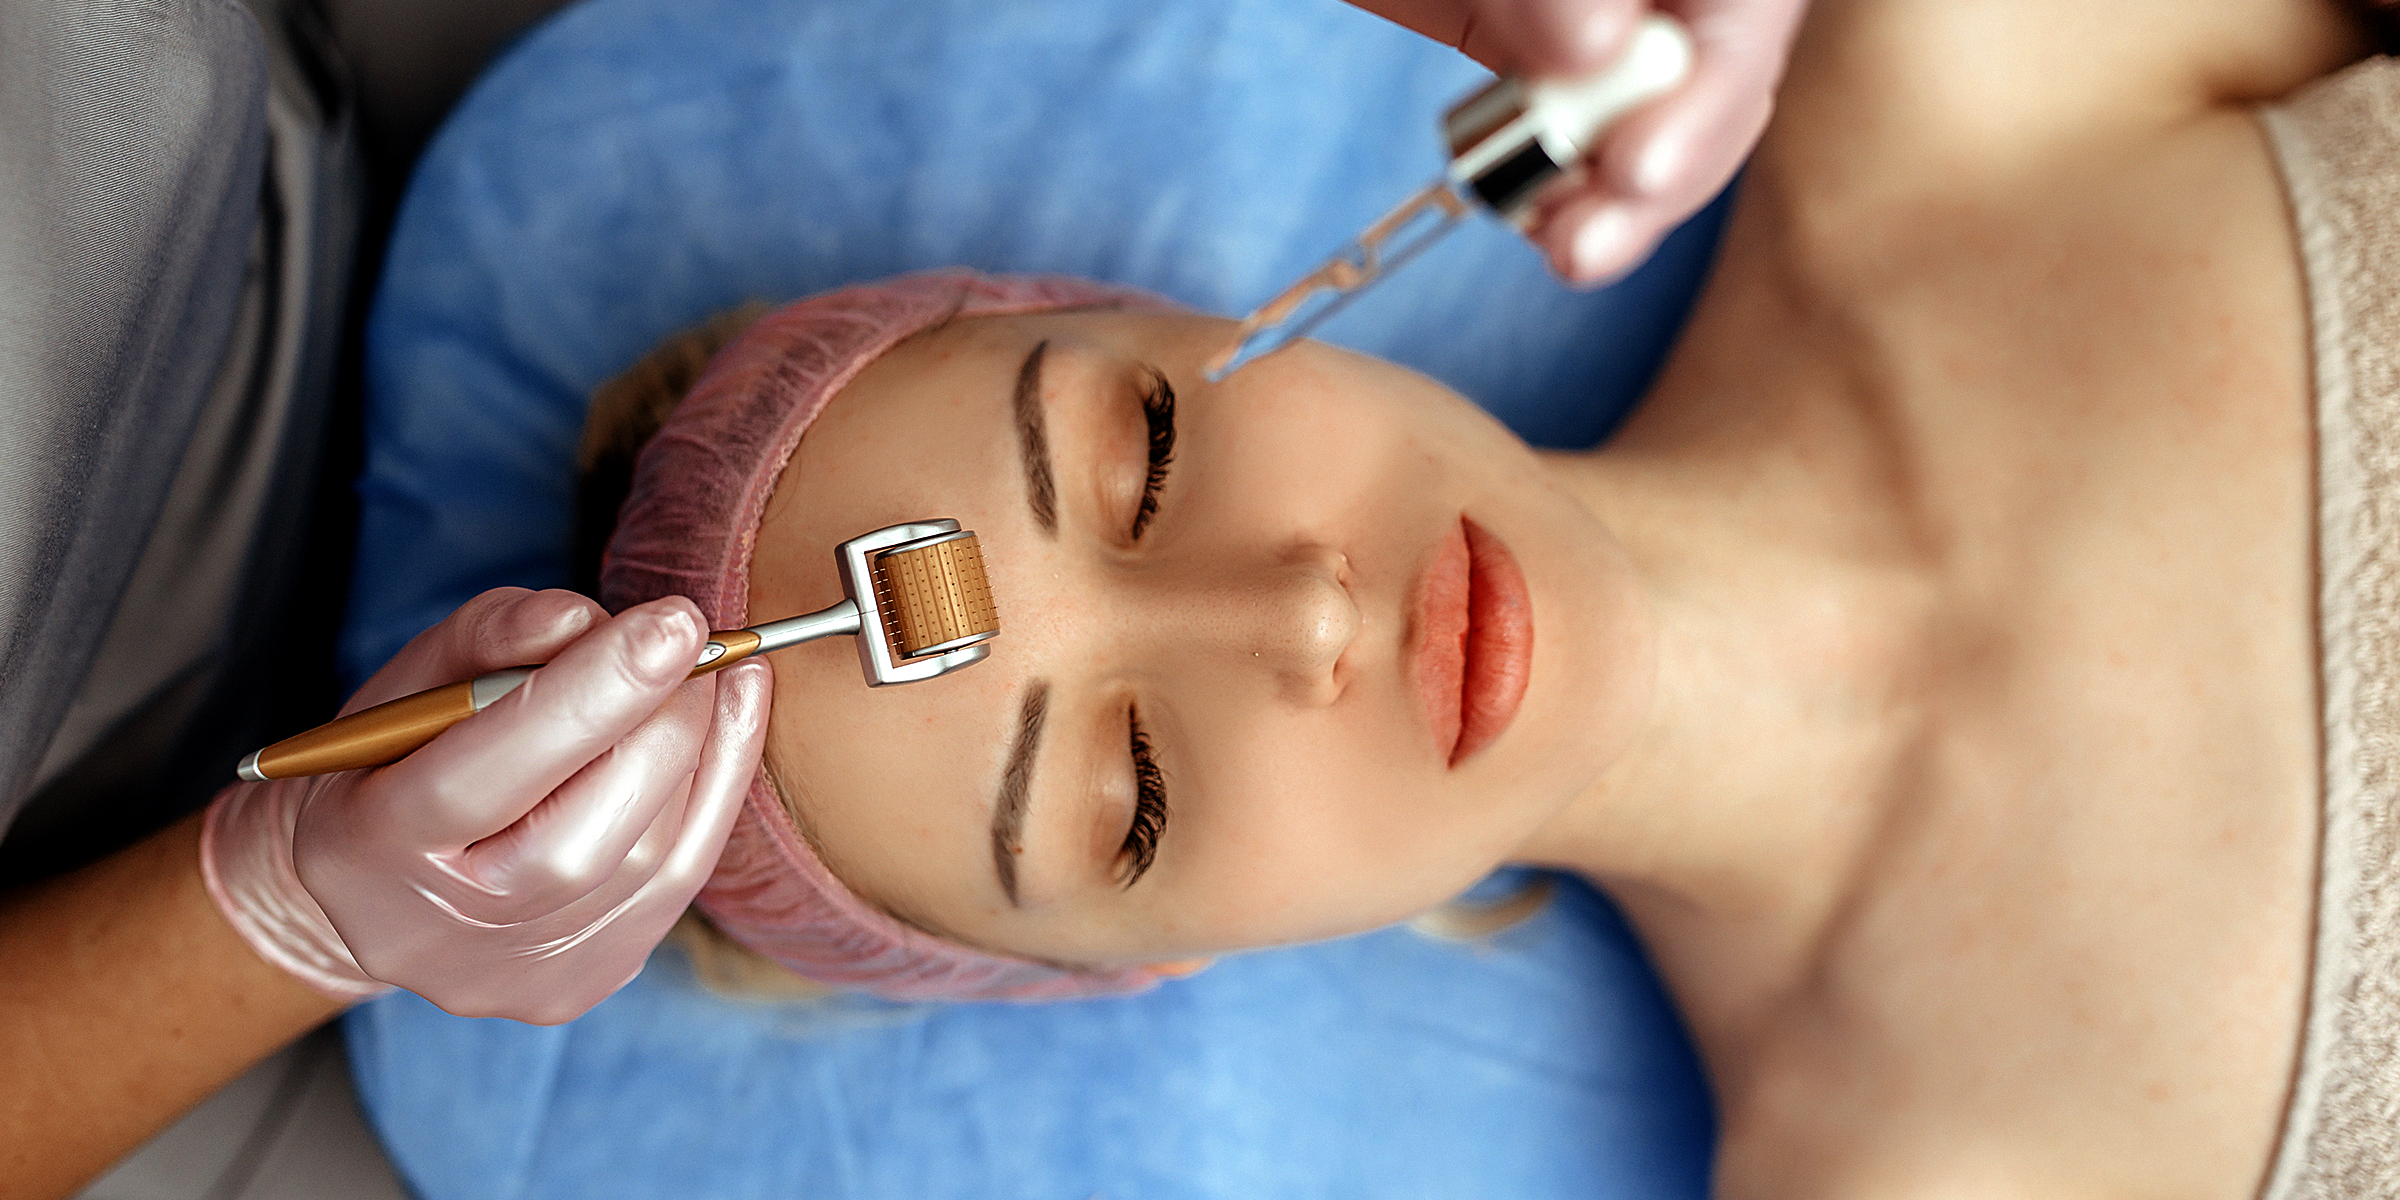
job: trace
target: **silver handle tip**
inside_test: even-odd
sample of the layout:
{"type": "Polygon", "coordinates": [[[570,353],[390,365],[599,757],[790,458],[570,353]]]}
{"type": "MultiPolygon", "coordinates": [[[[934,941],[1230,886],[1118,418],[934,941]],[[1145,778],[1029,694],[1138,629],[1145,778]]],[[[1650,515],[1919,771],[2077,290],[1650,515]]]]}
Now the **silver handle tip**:
{"type": "Polygon", "coordinates": [[[269,782],[269,777],[261,772],[259,765],[261,750],[254,750],[243,758],[237,768],[237,775],[242,781],[257,783],[269,782]]]}

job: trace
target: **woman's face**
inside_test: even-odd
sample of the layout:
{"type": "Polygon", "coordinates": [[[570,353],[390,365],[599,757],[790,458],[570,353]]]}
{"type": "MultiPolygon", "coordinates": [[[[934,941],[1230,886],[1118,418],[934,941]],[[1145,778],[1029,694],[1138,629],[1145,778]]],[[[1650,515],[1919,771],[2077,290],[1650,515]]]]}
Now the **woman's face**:
{"type": "Polygon", "coordinates": [[[801,442],[767,509],[753,566],[750,619],[771,620],[839,602],[836,543],[899,522],[950,516],[978,533],[1002,627],[986,662],[927,682],[868,689],[851,645],[836,639],[779,654],[768,760],[834,870],[864,896],[910,921],[974,946],[1059,962],[1114,966],[1334,936],[1389,924],[1444,901],[1517,852],[1619,753],[1650,686],[1646,612],[1618,547],[1519,440],[1441,386],[1391,365],[1310,342],[1208,385],[1199,365],[1228,338],[1230,322],[1177,314],[1075,312],[967,319],[893,348],[832,401],[801,442]]]}

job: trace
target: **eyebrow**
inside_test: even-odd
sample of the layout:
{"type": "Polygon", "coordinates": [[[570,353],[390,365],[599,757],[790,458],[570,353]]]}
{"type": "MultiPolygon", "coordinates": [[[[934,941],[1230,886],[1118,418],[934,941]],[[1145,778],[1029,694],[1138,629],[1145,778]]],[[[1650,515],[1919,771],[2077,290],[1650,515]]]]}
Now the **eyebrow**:
{"type": "Polygon", "coordinates": [[[1056,533],[1055,485],[1046,433],[1046,421],[1042,398],[1042,370],[1047,344],[1046,339],[1035,344],[1022,363],[1016,379],[1012,407],[1026,481],[1028,505],[1042,531],[1054,537],[1056,533]]]}
{"type": "Polygon", "coordinates": [[[1016,875],[1016,858],[1021,851],[1020,836],[1029,800],[1032,769],[1046,715],[1049,686],[1046,680],[1033,681],[1020,707],[1015,735],[1007,758],[994,806],[990,838],[996,873],[1002,890],[1013,907],[1019,903],[1016,875]]]}

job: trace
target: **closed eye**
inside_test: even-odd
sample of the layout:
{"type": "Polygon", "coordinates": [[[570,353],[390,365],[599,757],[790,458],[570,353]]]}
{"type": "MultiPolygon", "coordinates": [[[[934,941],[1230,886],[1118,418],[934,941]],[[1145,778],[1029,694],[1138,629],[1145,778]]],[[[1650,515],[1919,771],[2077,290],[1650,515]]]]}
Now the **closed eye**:
{"type": "Polygon", "coordinates": [[[1148,467],[1144,488],[1131,527],[1131,536],[1137,541],[1156,514],[1159,497],[1173,459],[1175,440],[1175,397],[1170,383],[1162,373],[1153,368],[1148,370],[1148,383],[1141,400],[1147,426],[1147,445],[1148,467]]]}
{"type": "Polygon", "coordinates": [[[1149,740],[1141,724],[1138,709],[1128,709],[1130,744],[1136,784],[1136,803],[1133,817],[1119,854],[1118,868],[1123,878],[1123,887],[1129,888],[1143,876],[1155,860],[1159,839],[1168,815],[1165,783],[1149,740]]]}

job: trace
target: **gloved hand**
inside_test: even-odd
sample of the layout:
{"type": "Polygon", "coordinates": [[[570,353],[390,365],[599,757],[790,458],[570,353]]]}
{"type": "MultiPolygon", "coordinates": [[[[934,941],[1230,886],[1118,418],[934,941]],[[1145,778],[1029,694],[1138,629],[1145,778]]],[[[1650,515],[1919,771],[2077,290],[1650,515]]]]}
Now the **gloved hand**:
{"type": "Polygon", "coordinates": [[[1643,261],[1661,238],[1723,188],[1755,145],[1772,111],[1774,94],[1806,0],[1420,0],[1352,0],[1362,7],[1457,48],[1498,73],[1534,77],[1583,75],[1606,66],[1620,54],[1639,18],[1655,10],[1681,19],[1694,37],[1697,54],[1692,76],[1681,88],[1626,118],[1600,142],[1583,185],[1546,199],[1528,234],[1563,278],[1587,286],[1621,275],[1643,261]]]}
{"type": "Polygon", "coordinates": [[[227,787],[206,814],[202,869],[219,908],[259,953],[326,995],[349,1002],[402,986],[454,1013],[555,1024],[578,1016],[628,982],[712,871],[758,763],[768,718],[771,671],[758,659],[684,683],[706,635],[697,608],[679,596],[643,604],[611,619],[592,601],[569,592],[501,589],[482,594],[407,646],[352,698],[345,712],[512,665],[548,661],[526,683],[401,761],[376,770],[227,787]]]}

